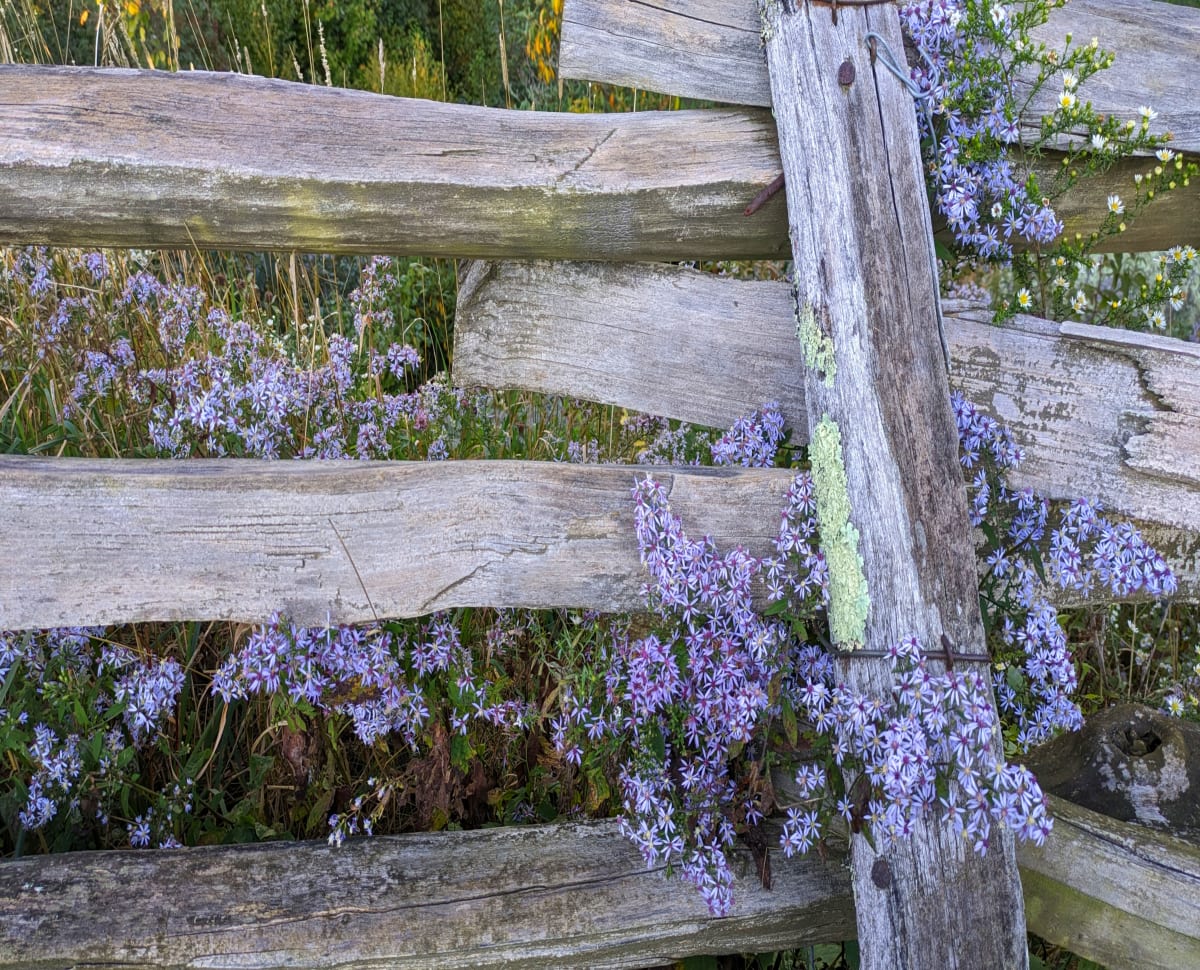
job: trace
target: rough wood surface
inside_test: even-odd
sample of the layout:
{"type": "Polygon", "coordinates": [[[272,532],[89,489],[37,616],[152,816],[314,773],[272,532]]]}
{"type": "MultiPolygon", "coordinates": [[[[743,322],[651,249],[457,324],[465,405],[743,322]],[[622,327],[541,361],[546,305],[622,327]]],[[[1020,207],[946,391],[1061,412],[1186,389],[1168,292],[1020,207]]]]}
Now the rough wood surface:
{"type": "Polygon", "coordinates": [[[1112,970],[1183,970],[1200,966],[1200,846],[1131,823],[1119,822],[1054,797],[1050,798],[1056,824],[1044,847],[1021,846],[1019,856],[1029,929],[1048,940],[1112,970]]]}
{"type": "MultiPolygon", "coordinates": [[[[394,837],[348,842],[338,850],[313,842],[136,852],[104,852],[32,857],[0,864],[0,969],[47,970],[80,965],[199,970],[381,970],[385,967],[449,970],[501,967],[523,970],[638,968],[696,954],[759,952],[851,938],[856,928],[844,857],[783,859],[773,851],[773,889],[763,890],[748,852],[739,845],[735,861],[737,905],[730,918],[712,920],[695,890],[658,869],[649,870],[612,821],[394,837]]],[[[1173,970],[1200,965],[1200,848],[1054,799],[1055,828],[1045,846],[1018,849],[1031,931],[1116,970],[1173,970]]]]}
{"type": "MultiPolygon", "coordinates": [[[[770,106],[770,91],[755,0],[565,0],[559,67],[561,75],[728,103],[770,106]]],[[[1077,46],[1094,37],[1117,54],[1115,64],[1079,87],[1080,96],[1093,102],[1098,111],[1136,120],[1139,106],[1152,105],[1160,114],[1150,130],[1173,133],[1176,150],[1200,155],[1200,100],[1195,97],[1193,80],[1200,43],[1200,9],[1165,5],[1157,0],[1074,0],[1051,14],[1051,20],[1034,34],[1039,40],[1061,49],[1068,32],[1077,46]]],[[[1139,251],[1165,249],[1177,244],[1200,245],[1200,181],[1176,190],[1168,202],[1149,206],[1120,236],[1108,238],[1098,248],[1102,251],[1139,251]]],[[[1146,173],[1153,165],[1144,158],[1121,161],[1103,175],[1088,179],[1054,201],[1067,235],[1096,230],[1110,193],[1131,197],[1134,173],[1146,173]]],[[[1026,107],[1024,137],[1028,143],[1041,116],[1049,111],[1061,89],[1054,80],[1026,107]]],[[[1061,169],[1061,157],[1053,153],[1027,162],[1044,183],[1061,169]]]]}
{"type": "MultiPolygon", "coordinates": [[[[732,104],[771,106],[771,94],[755,0],[565,0],[559,66],[562,77],[589,80],[732,104]]],[[[1200,42],[1200,9],[1162,4],[1156,0],[1074,0],[1051,13],[1048,23],[1034,33],[1037,38],[1060,49],[1069,32],[1075,45],[1086,45],[1093,36],[1117,55],[1113,66],[1089,79],[1079,92],[1102,113],[1135,118],[1139,105],[1150,105],[1160,113],[1151,130],[1173,132],[1177,149],[1194,153],[1200,151],[1200,103],[1195,96],[1193,79],[1200,42]]],[[[1052,109],[1060,89],[1053,81],[1026,109],[1026,116],[1035,120],[1052,109]]]]}
{"type": "Polygon", "coordinates": [[[666,259],[766,257],[787,252],[782,201],[746,220],[742,209],[780,170],[773,126],[767,112],[736,110],[600,115],[523,112],[412,100],[240,75],[42,67],[0,66],[0,243],[404,253],[422,255],[666,259]]]}
{"type": "MultiPolygon", "coordinates": [[[[461,286],[455,328],[454,376],[457,383],[535,390],[596,401],[715,427],[725,427],[770,399],[779,402],[796,441],[807,441],[800,347],[794,336],[790,287],[784,282],[734,280],[676,267],[587,263],[476,263],[461,286]]],[[[1013,429],[1027,456],[1014,481],[1056,499],[1094,498],[1115,514],[1132,520],[1170,559],[1184,598],[1200,598],[1200,347],[1169,338],[1019,316],[1002,328],[993,327],[987,310],[961,301],[942,302],[952,366],[951,383],[1013,429]]]]}
{"type": "MultiPolygon", "coordinates": [[[[775,126],[767,112],[751,109],[599,115],[521,112],[403,99],[239,75],[3,65],[0,79],[0,244],[260,249],[522,258],[629,259],[772,258],[788,252],[782,195],[746,219],[743,208],[780,173],[775,126]]],[[[1131,250],[1200,242],[1200,181],[1173,194],[1171,206],[1152,206],[1110,247],[1131,250]]],[[[1126,193],[1138,161],[1080,188],[1057,203],[1070,228],[1091,231],[1113,185],[1126,193]]],[[[1059,163],[1050,156],[1038,164],[1051,169],[1059,163]]]]}
{"type": "MultiPolygon", "coordinates": [[[[277,609],[301,623],[364,622],[376,617],[414,616],[458,606],[640,608],[643,577],[634,536],[631,488],[641,468],[498,461],[427,463],[267,462],[253,460],[141,461],[1,457],[0,504],[5,516],[5,547],[0,559],[0,630],[165,620],[233,619],[260,623],[277,609]]],[[[654,470],[690,532],[767,553],[792,475],[785,470],[654,470]]]]}
{"type": "Polygon", "coordinates": [[[6,970],[48,970],[74,965],[232,970],[379,970],[405,967],[414,970],[644,968],[690,954],[770,950],[854,936],[854,921],[846,871],[837,858],[824,865],[814,858],[778,866],[771,892],[763,889],[749,851],[739,847],[735,860],[737,907],[731,918],[713,919],[697,890],[659,868],[647,869],[636,849],[610,822],[390,837],[348,842],[339,849],[311,842],[153,852],[99,852],[32,858],[0,864],[0,966],[6,970]]]}
{"type": "Polygon", "coordinates": [[[1108,708],[1089,717],[1080,731],[1065,733],[1030,751],[1023,761],[1035,773],[1043,790],[1111,818],[1157,828],[1200,844],[1200,725],[1143,705],[1125,704],[1108,708]]]}
{"type": "MultiPolygon", "coordinates": [[[[894,692],[891,665],[881,653],[907,635],[933,645],[946,635],[969,656],[985,651],[973,550],[943,349],[936,263],[912,96],[890,73],[872,64],[860,39],[873,30],[897,51],[902,44],[898,14],[892,5],[842,8],[835,25],[828,9],[785,0],[759,0],[785,180],[798,321],[809,320],[804,387],[820,536],[830,575],[830,622],[833,644],[848,652],[864,646],[880,656],[839,659],[839,679],[868,696],[889,704],[894,692]],[[851,61],[858,80],[839,84],[840,64],[851,61]],[[858,591],[864,575],[871,606],[865,613],[858,591]]],[[[1025,919],[1013,839],[1008,831],[993,831],[987,855],[977,855],[947,820],[935,815],[917,824],[910,838],[883,850],[860,833],[851,839],[852,879],[863,970],[921,970],[1027,966],[1025,919]]],[[[998,731],[990,745],[992,757],[1003,757],[998,731]]]]}

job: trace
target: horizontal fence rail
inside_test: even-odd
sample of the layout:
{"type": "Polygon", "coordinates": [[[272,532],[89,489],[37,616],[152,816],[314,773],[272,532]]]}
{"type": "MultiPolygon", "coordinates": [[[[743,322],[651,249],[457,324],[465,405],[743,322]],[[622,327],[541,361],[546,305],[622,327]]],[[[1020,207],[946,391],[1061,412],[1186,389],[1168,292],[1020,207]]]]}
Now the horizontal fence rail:
{"type": "MultiPolygon", "coordinates": [[[[572,263],[499,263],[475,263],[460,290],[455,331],[454,378],[458,384],[529,389],[588,399],[722,428],[770,399],[780,402],[790,428],[804,428],[801,346],[794,336],[793,299],[787,282],[733,280],[675,267],[572,263]]],[[[1136,520],[1174,566],[1183,596],[1200,598],[1200,346],[1175,339],[1019,315],[1002,329],[990,324],[990,312],[959,301],[943,301],[953,384],[1013,430],[1027,457],[1012,479],[1053,499],[1098,498],[1110,511],[1136,520]]]]}
{"type": "MultiPolygon", "coordinates": [[[[757,0],[568,0],[564,9],[559,67],[562,76],[739,105],[771,106],[771,98],[757,0]]],[[[1192,82],[1200,39],[1200,10],[1163,4],[1157,0],[1072,0],[1034,33],[1034,38],[1061,50],[1069,33],[1077,46],[1097,37],[1105,47],[1120,48],[1114,65],[1089,79],[1079,90],[1080,98],[1092,101],[1098,112],[1137,120],[1136,108],[1151,105],[1160,115],[1150,129],[1156,133],[1171,132],[1175,150],[1200,155],[1200,106],[1192,82]]],[[[1174,191],[1171,204],[1153,205],[1121,235],[1102,241],[1098,250],[1127,252],[1165,249],[1178,244],[1200,245],[1200,182],[1174,191]]],[[[1148,171],[1147,159],[1121,161],[1101,176],[1092,176],[1053,201],[1067,236],[1096,230],[1108,195],[1132,196],[1132,175],[1148,171]]],[[[1027,144],[1037,136],[1042,116],[1053,111],[1061,88],[1054,78],[1024,109],[1022,138],[1027,144]]],[[[1044,185],[1061,167],[1061,155],[1027,160],[1044,185]]]]}
{"type": "MultiPolygon", "coordinates": [[[[590,115],[513,111],[404,99],[240,75],[0,65],[0,243],[72,246],[165,247],[525,258],[658,260],[784,258],[788,252],[784,196],[780,194],[749,219],[742,211],[781,172],[775,127],[768,111],[754,109],[590,115]]],[[[1172,204],[1151,206],[1108,246],[1129,251],[1200,242],[1199,182],[1172,194],[1172,204]]],[[[1055,203],[1070,232],[1093,230],[1110,191],[1129,192],[1131,175],[1147,165],[1135,159],[1076,187],[1055,203]]],[[[1033,163],[1044,175],[1059,167],[1054,153],[1033,163]]]]}
{"type": "MultiPolygon", "coordinates": [[[[170,461],[11,457],[0,457],[0,508],[5,510],[6,536],[0,563],[0,630],[151,621],[220,619],[262,622],[276,609],[301,624],[365,622],[377,617],[417,616],[458,606],[575,607],[617,611],[642,609],[641,587],[645,579],[634,538],[632,486],[645,469],[515,461],[407,462],[268,462],[250,459],[170,461]]],[[[780,469],[653,469],[691,535],[711,535],[725,548],[739,542],[758,555],[770,551],[792,474],[780,469]]]]}
{"type": "MultiPolygon", "coordinates": [[[[768,107],[772,104],[757,0],[567,0],[564,8],[559,69],[563,77],[595,81],[732,104],[768,107]]],[[[1160,114],[1151,130],[1174,133],[1176,147],[1187,152],[1200,152],[1200,105],[1195,96],[1193,79],[1200,42],[1200,9],[1164,5],[1160,0],[1075,0],[1050,13],[1050,21],[1033,33],[1035,39],[1061,50],[1069,33],[1074,45],[1085,45],[1094,37],[1118,55],[1112,67],[1093,76],[1079,90],[1081,98],[1091,101],[1099,113],[1133,117],[1138,105],[1151,105],[1160,114]]],[[[1034,121],[1053,110],[1061,87],[1053,79],[1027,107],[1025,117],[1034,121]]]]}
{"type": "MultiPolygon", "coordinates": [[[[750,851],[739,843],[733,863],[737,904],[730,918],[713,919],[696,891],[658,866],[649,870],[613,821],[386,837],[350,842],[338,849],[312,842],[137,852],[112,851],[33,857],[0,864],[0,970],[39,970],[81,964],[200,970],[366,968],[638,968],[694,954],[767,951],[852,938],[855,924],[848,874],[841,854],[785,860],[772,848],[772,887],[764,889],[750,851]]],[[[1054,799],[1055,827],[1045,847],[1022,846],[1018,851],[1030,930],[1110,967],[1150,970],[1200,965],[1200,847],[1054,799]]]]}

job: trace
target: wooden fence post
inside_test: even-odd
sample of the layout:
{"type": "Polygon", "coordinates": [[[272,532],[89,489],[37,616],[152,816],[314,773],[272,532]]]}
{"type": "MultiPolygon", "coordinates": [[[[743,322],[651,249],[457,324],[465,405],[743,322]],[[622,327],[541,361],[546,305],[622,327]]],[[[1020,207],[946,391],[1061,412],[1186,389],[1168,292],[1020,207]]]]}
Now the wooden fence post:
{"type": "MultiPolygon", "coordinates": [[[[892,6],[832,5],[822,0],[759,0],[786,187],[795,274],[797,332],[804,346],[807,413],[818,496],[841,483],[854,529],[821,536],[831,570],[831,624],[842,682],[880,699],[891,699],[892,677],[888,660],[852,654],[857,647],[874,653],[911,634],[930,646],[947,634],[965,655],[984,652],[975,568],[942,340],[933,243],[912,95],[868,48],[868,33],[897,53],[903,50],[898,14],[892,6]],[[871,605],[865,610],[860,588],[864,578],[871,605]]],[[[880,856],[862,835],[852,838],[852,876],[863,968],[1019,968],[1027,965],[1024,910],[1012,836],[994,829],[987,856],[977,856],[946,820],[936,816],[880,856]]]]}

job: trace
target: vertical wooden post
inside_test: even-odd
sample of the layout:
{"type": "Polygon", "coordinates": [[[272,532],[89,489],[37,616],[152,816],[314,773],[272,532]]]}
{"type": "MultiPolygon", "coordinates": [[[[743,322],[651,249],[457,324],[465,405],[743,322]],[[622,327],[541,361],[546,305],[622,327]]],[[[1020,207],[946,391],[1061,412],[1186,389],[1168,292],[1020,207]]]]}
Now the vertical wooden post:
{"type": "MultiPolygon", "coordinates": [[[[963,653],[979,655],[984,649],[975,564],[943,352],[933,243],[912,94],[870,52],[865,35],[874,31],[898,54],[903,50],[898,14],[892,6],[840,6],[796,0],[759,0],[786,185],[791,243],[795,262],[798,335],[804,345],[810,441],[826,453],[813,459],[815,476],[840,442],[852,524],[859,534],[829,552],[833,537],[823,536],[831,569],[831,626],[839,649],[881,650],[905,635],[917,635],[928,647],[947,634],[963,653]]],[[[986,856],[980,857],[942,818],[934,818],[880,858],[862,835],[852,839],[853,884],[864,969],[1021,968],[1027,966],[1024,911],[1012,836],[996,827],[986,856]]],[[[891,697],[890,662],[851,654],[838,662],[842,681],[875,697],[891,697]]]]}

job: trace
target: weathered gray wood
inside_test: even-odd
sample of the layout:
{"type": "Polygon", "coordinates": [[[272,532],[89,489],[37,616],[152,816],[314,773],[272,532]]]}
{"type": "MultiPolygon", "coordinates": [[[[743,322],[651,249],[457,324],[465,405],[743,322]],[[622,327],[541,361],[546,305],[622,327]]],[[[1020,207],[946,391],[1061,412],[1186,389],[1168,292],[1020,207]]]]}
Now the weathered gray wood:
{"type": "MultiPolygon", "coordinates": [[[[795,340],[790,287],[784,282],[735,280],[675,267],[586,263],[476,263],[460,290],[455,328],[454,376],[457,384],[529,389],[596,401],[714,427],[724,427],[770,399],[778,402],[798,444],[807,440],[799,345],[795,340]]],[[[1014,481],[1055,499],[1098,498],[1112,514],[1132,519],[1173,564],[1183,598],[1200,600],[1200,348],[1186,341],[1019,315],[1002,329],[991,325],[989,311],[960,300],[942,303],[952,364],[951,383],[1013,429],[1027,456],[1014,481]]]]}
{"type": "Polygon", "coordinates": [[[1117,821],[1051,796],[1055,827],[1043,848],[1025,845],[1018,849],[1029,929],[1050,941],[1113,970],[1180,970],[1200,966],[1200,846],[1130,823],[1117,821]]]}
{"type": "Polygon", "coordinates": [[[156,852],[99,852],[32,858],[0,864],[0,966],[7,970],[44,970],[79,964],[207,970],[328,970],[515,968],[641,968],[690,954],[775,950],[785,946],[850,938],[855,930],[846,870],[836,858],[826,865],[814,859],[776,866],[772,891],[763,889],[749,851],[739,847],[735,860],[737,907],[731,918],[713,919],[697,891],[659,866],[648,870],[634,846],[609,822],[376,838],[332,848],[320,843],[287,843],[156,852]]]}
{"type": "MultiPolygon", "coordinates": [[[[517,112],[410,100],[246,76],[3,65],[0,76],[0,243],[408,253],[425,255],[619,259],[771,258],[788,252],[782,196],[746,219],[743,208],[780,172],[775,127],[767,112],[753,110],[587,115],[517,112]]],[[[1200,181],[1173,194],[1171,206],[1154,206],[1108,247],[1133,251],[1200,241],[1200,181]]],[[[1070,231],[1091,231],[1113,185],[1127,196],[1136,163],[1081,187],[1057,203],[1070,231]]],[[[1058,161],[1050,156],[1038,164],[1052,169],[1058,161]]]]}
{"type": "Polygon", "coordinates": [[[1200,724],[1139,704],[1121,704],[1089,716],[1081,730],[1062,734],[1030,751],[1023,761],[1036,775],[1043,790],[1116,820],[1135,822],[1200,843],[1200,724]]]}
{"type": "MultiPolygon", "coordinates": [[[[579,78],[734,104],[769,106],[770,93],[755,0],[567,0],[564,8],[559,69],[564,78],[579,78]]],[[[1068,32],[1079,45],[1095,36],[1118,56],[1113,66],[1090,79],[1078,91],[1101,112],[1137,120],[1137,108],[1148,104],[1160,113],[1150,130],[1173,133],[1176,150],[1200,154],[1200,106],[1192,82],[1200,39],[1200,9],[1169,6],[1155,0],[1075,0],[1056,11],[1034,37],[1060,49],[1068,32]]],[[[1120,235],[1101,242],[1098,251],[1147,251],[1185,244],[1200,245],[1200,182],[1172,192],[1170,203],[1152,205],[1120,235]]],[[[1134,173],[1147,173],[1152,166],[1145,158],[1116,163],[1106,174],[1087,179],[1054,201],[1068,238],[1077,232],[1088,234],[1098,227],[1109,193],[1132,197],[1134,173]]],[[[1061,89],[1053,80],[1026,108],[1024,137],[1028,142],[1043,114],[1051,110],[1061,89]]],[[[1053,152],[1027,162],[1044,183],[1060,171],[1062,157],[1053,152]]]]}
{"type": "MultiPolygon", "coordinates": [[[[695,890],[658,868],[649,870],[612,821],[378,838],[331,849],[322,843],[285,843],[154,852],[104,852],[32,857],[0,864],[0,969],[33,970],[102,963],[111,967],[284,970],[374,970],[385,966],[456,970],[460,968],[636,968],[696,954],[766,951],[854,937],[853,905],[843,856],[834,850],[825,864],[812,857],[786,860],[772,850],[772,890],[764,891],[745,848],[736,851],[736,908],[729,918],[712,920],[695,890]]],[[[1018,849],[1031,931],[1116,970],[1173,970],[1200,965],[1200,848],[1051,798],[1055,827],[1046,845],[1018,849]]]]}
{"type": "MultiPolygon", "coordinates": [[[[898,14],[892,6],[842,8],[835,26],[829,9],[781,0],[759,0],[785,179],[799,331],[805,352],[804,387],[819,531],[830,572],[830,639],[845,652],[865,647],[879,656],[839,659],[839,677],[856,690],[889,704],[896,686],[883,651],[907,635],[933,645],[946,635],[967,654],[979,655],[985,648],[972,543],[943,353],[937,274],[912,96],[894,76],[871,63],[861,38],[873,30],[898,51],[902,44],[898,14]],[[858,80],[839,84],[840,65],[850,60],[858,80]]],[[[1019,969],[1027,965],[1024,910],[1012,834],[994,830],[986,856],[976,855],[947,819],[934,815],[918,824],[910,837],[887,848],[859,833],[851,838],[852,878],[862,965],[867,970],[998,967],[1019,969]]],[[[1003,757],[998,732],[990,744],[991,757],[1003,757]]]]}
{"type": "MultiPolygon", "coordinates": [[[[6,519],[0,565],[0,630],[197,618],[261,622],[277,609],[301,623],[362,622],[376,617],[414,616],[458,606],[640,608],[643,574],[634,537],[631,490],[639,468],[497,461],[435,463],[265,462],[252,460],[138,461],[4,457],[0,459],[0,505],[6,519]]],[[[767,553],[792,475],[786,470],[654,470],[691,532],[767,553]]]]}
{"type": "Polygon", "coordinates": [[[0,66],[0,243],[276,249],[340,252],[669,259],[759,257],[787,252],[782,202],[746,220],[742,209],[779,171],[773,124],[765,111],[717,111],[603,116],[510,111],[405,99],[238,75],[38,67],[0,66]]]}
{"type": "MultiPolygon", "coordinates": [[[[559,66],[562,77],[590,80],[733,104],[770,106],[771,96],[755,0],[565,0],[559,66]]],[[[1075,45],[1086,45],[1093,36],[1117,55],[1113,66],[1090,79],[1079,91],[1102,113],[1134,118],[1139,105],[1150,105],[1160,113],[1151,130],[1172,132],[1179,150],[1200,152],[1200,106],[1192,83],[1200,41],[1200,9],[1164,5],[1156,0],[1074,0],[1051,13],[1049,22],[1034,33],[1036,38],[1060,50],[1068,32],[1075,45]]],[[[1025,117],[1035,120],[1052,110],[1061,88],[1053,82],[1028,106],[1025,117]]]]}

